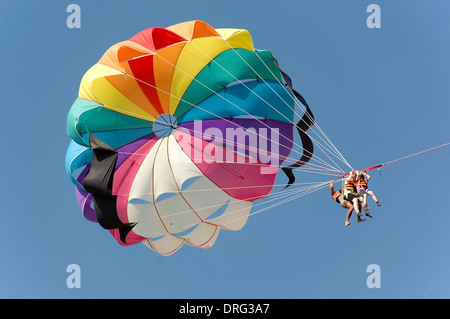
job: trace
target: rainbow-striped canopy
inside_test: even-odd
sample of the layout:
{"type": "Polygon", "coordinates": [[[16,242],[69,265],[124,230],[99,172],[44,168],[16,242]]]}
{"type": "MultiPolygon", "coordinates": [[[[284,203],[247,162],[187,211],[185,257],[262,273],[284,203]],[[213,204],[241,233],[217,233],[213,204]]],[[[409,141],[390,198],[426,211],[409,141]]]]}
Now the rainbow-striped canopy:
{"type": "Polygon", "coordinates": [[[172,254],[185,243],[202,248],[212,247],[221,229],[238,230],[244,226],[254,202],[265,197],[271,192],[280,165],[289,155],[293,146],[294,96],[283,82],[283,77],[277,62],[269,51],[254,49],[250,32],[242,29],[215,29],[203,21],[190,21],[165,28],[155,27],[140,32],[128,40],[113,45],[83,76],[78,95],[68,114],[67,131],[72,140],[66,153],[66,170],[76,188],[78,203],[85,217],[109,230],[121,245],[129,245],[141,242],[164,256],[172,254]]]}

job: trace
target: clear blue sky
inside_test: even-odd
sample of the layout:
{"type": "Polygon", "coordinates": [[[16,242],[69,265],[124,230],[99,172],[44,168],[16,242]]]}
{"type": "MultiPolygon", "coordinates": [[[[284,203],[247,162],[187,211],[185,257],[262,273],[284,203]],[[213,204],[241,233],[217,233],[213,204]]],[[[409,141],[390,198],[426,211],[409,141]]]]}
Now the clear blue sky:
{"type": "Polygon", "coordinates": [[[374,219],[344,227],[345,211],[332,201],[327,188],[252,217],[241,231],[221,233],[212,249],[202,250],[186,246],[170,257],[163,257],[141,245],[121,248],[105,230],[83,218],[76,203],[74,189],[65,172],[64,157],[70,139],[66,134],[66,115],[77,94],[81,77],[101,56],[108,47],[152,26],[167,26],[199,18],[215,27],[245,28],[251,32],[256,48],[270,49],[293,80],[295,88],[307,99],[320,126],[355,169],[390,161],[450,141],[450,2],[446,0],[424,1],[349,1],[269,1],[265,0],[191,1],[0,1],[0,137],[0,298],[450,298],[450,270],[449,146],[388,165],[372,175],[371,186],[376,192],[383,206],[372,208],[374,219]],[[73,2],[81,7],[81,29],[68,29],[66,7],[73,2]],[[381,29],[368,29],[366,8],[372,2],[381,7],[381,29]],[[368,289],[366,267],[375,263],[381,268],[381,288],[368,289]],[[68,289],[66,267],[77,263],[81,269],[81,288],[68,289]]]}

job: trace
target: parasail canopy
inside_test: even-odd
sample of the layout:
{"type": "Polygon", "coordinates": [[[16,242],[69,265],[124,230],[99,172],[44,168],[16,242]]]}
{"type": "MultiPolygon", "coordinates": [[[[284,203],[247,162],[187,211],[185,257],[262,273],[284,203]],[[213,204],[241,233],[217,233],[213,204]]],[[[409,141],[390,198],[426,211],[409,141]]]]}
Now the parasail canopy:
{"type": "Polygon", "coordinates": [[[276,177],[281,167],[289,177],[289,186],[295,179],[291,171],[309,162],[313,154],[312,142],[306,131],[314,125],[314,118],[304,99],[293,89],[290,78],[280,70],[278,62],[270,51],[255,49],[249,31],[242,29],[216,29],[204,22],[196,20],[164,28],[156,27],[141,31],[129,40],[117,43],[108,49],[98,62],[89,69],[82,78],[77,98],[70,109],[67,119],[67,133],[72,138],[66,154],[66,170],[76,189],[77,201],[85,218],[109,230],[120,245],[130,245],[141,242],[162,255],[171,255],[185,243],[200,248],[209,248],[214,244],[221,229],[238,230],[244,226],[254,203],[269,196],[273,190],[276,177]],[[297,131],[301,138],[302,151],[290,159],[297,131]],[[295,108],[301,104],[303,112],[295,108]]]}

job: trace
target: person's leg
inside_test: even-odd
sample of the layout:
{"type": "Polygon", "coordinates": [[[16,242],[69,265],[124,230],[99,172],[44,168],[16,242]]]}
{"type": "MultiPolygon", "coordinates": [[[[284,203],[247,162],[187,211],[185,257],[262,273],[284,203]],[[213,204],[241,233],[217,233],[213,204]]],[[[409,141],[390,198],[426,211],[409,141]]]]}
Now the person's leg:
{"type": "Polygon", "coordinates": [[[357,204],[355,205],[354,206],[355,211],[357,212],[357,219],[358,223],[366,221],[364,220],[366,219],[362,219],[361,216],[361,206],[359,201],[356,197],[356,200],[357,204]],[[359,215],[358,213],[359,211],[359,215]]]}
{"type": "Polygon", "coordinates": [[[358,197],[354,197],[352,200],[353,205],[356,212],[359,217],[361,214],[359,202],[358,197]]]}
{"type": "Polygon", "coordinates": [[[376,196],[373,191],[369,190],[367,193],[369,194],[377,205],[377,206],[381,206],[381,205],[378,200],[376,196]]]}
{"type": "Polygon", "coordinates": [[[349,220],[352,214],[353,209],[354,209],[352,204],[349,202],[345,202],[345,207],[348,208],[347,214],[345,222],[345,226],[347,226],[351,224],[351,222],[349,220]]]}
{"type": "Polygon", "coordinates": [[[371,218],[372,218],[372,216],[369,212],[369,208],[370,209],[367,204],[367,192],[364,191],[362,196],[360,196],[360,200],[363,204],[363,210],[365,211],[365,215],[371,218]]]}

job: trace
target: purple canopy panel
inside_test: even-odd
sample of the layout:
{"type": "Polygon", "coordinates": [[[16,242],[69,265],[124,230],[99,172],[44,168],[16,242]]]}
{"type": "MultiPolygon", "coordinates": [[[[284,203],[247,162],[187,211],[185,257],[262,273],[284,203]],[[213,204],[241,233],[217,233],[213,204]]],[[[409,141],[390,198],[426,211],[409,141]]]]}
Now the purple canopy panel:
{"type": "Polygon", "coordinates": [[[285,122],[266,119],[233,118],[235,119],[217,119],[198,121],[180,124],[178,130],[174,133],[180,146],[203,173],[213,182],[234,198],[251,201],[263,198],[272,190],[278,168],[289,155],[293,145],[293,125],[285,122]]]}

